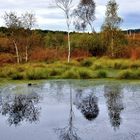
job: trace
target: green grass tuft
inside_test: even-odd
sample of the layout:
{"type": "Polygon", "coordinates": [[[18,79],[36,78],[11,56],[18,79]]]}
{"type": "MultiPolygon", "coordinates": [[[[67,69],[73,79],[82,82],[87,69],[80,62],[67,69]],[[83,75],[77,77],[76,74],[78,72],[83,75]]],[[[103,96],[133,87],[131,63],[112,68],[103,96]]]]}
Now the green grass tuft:
{"type": "Polygon", "coordinates": [[[106,71],[104,70],[100,70],[96,72],[96,78],[107,78],[108,75],[106,71]]]}
{"type": "Polygon", "coordinates": [[[31,70],[26,73],[26,75],[27,79],[31,80],[35,80],[46,79],[48,78],[48,72],[46,70],[40,69],[33,69],[31,70]]]}
{"type": "Polygon", "coordinates": [[[81,79],[89,79],[93,78],[93,73],[92,75],[93,72],[89,69],[79,69],[78,71],[81,79]]]}
{"type": "Polygon", "coordinates": [[[59,76],[63,73],[63,69],[57,68],[55,69],[51,69],[49,72],[49,76],[59,76]]]}
{"type": "Polygon", "coordinates": [[[138,73],[134,71],[127,69],[129,70],[124,70],[119,73],[118,78],[121,79],[138,79],[139,77],[138,78],[138,73]]]}
{"type": "Polygon", "coordinates": [[[23,80],[24,79],[24,75],[20,73],[16,73],[11,76],[12,80],[23,80]]]}
{"type": "Polygon", "coordinates": [[[86,59],[82,61],[81,62],[81,66],[88,67],[92,66],[93,62],[91,59],[86,59]]]}
{"type": "Polygon", "coordinates": [[[63,78],[68,79],[79,79],[80,77],[79,73],[76,69],[72,68],[73,69],[68,70],[65,72],[64,73],[62,76],[63,78]]]}

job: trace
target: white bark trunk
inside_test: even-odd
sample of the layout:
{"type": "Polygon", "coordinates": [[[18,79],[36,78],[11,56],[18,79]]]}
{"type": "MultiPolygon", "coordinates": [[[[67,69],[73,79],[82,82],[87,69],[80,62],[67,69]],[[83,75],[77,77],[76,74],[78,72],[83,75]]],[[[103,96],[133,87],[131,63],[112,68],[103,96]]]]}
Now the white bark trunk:
{"type": "Polygon", "coordinates": [[[20,62],[19,53],[17,45],[15,41],[13,40],[14,45],[16,53],[17,62],[19,65],[20,62]]]}
{"type": "Polygon", "coordinates": [[[114,57],[114,41],[112,37],[111,44],[111,56],[114,57]]]}
{"type": "Polygon", "coordinates": [[[71,50],[70,35],[68,30],[68,64],[70,62],[71,50]]]}
{"type": "Polygon", "coordinates": [[[71,48],[70,35],[70,24],[69,13],[66,13],[66,19],[67,25],[68,35],[67,33],[68,37],[68,64],[70,62],[71,52],[71,48]]]}
{"type": "Polygon", "coordinates": [[[89,25],[91,29],[92,33],[95,33],[95,30],[91,23],[89,21],[89,25]]]}
{"type": "Polygon", "coordinates": [[[26,52],[25,57],[25,61],[28,62],[28,46],[26,46],[26,52]]]}
{"type": "Polygon", "coordinates": [[[74,0],[66,0],[68,1],[60,0],[55,0],[55,2],[58,7],[64,11],[66,19],[67,29],[67,31],[68,35],[67,33],[68,39],[68,64],[70,61],[71,53],[71,49],[70,34],[70,29],[69,31],[70,27],[70,11],[72,7],[72,1],[74,0]]]}
{"type": "Polygon", "coordinates": [[[111,56],[114,57],[114,38],[113,29],[111,27],[111,56]]]}

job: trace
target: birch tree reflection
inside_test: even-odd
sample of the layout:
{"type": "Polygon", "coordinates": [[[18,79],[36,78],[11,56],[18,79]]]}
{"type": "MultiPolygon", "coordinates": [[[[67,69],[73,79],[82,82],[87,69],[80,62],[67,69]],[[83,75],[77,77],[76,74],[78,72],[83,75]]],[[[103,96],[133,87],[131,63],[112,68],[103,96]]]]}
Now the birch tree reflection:
{"type": "Polygon", "coordinates": [[[30,123],[38,121],[39,119],[40,108],[37,104],[39,103],[40,97],[37,93],[32,93],[28,94],[9,94],[2,97],[2,100],[0,106],[0,113],[8,118],[7,120],[10,126],[13,125],[17,126],[18,125],[22,123],[20,122],[26,121],[30,122],[30,123]]]}
{"type": "Polygon", "coordinates": [[[118,85],[112,85],[110,86],[106,86],[104,87],[105,97],[107,100],[108,114],[110,119],[111,125],[114,127],[115,131],[117,127],[118,129],[121,123],[121,113],[123,110],[124,109],[122,100],[121,87],[118,85]]]}
{"type": "Polygon", "coordinates": [[[58,132],[59,138],[61,140],[80,140],[80,138],[77,134],[76,132],[77,130],[74,126],[74,122],[73,121],[74,117],[73,106],[73,97],[71,83],[70,86],[70,110],[68,124],[66,127],[62,128],[60,128],[56,129],[57,134],[58,132]]]}
{"type": "Polygon", "coordinates": [[[83,95],[82,97],[82,90],[78,90],[77,92],[78,92],[76,95],[76,100],[75,104],[76,106],[81,112],[87,120],[91,121],[95,119],[98,115],[99,114],[98,101],[97,97],[94,95],[92,93],[84,97],[83,95]]]}

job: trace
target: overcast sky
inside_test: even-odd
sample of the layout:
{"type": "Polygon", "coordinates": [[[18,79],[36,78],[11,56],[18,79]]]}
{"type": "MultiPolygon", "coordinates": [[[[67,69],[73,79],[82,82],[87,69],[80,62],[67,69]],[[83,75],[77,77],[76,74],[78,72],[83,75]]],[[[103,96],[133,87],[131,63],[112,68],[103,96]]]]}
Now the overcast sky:
{"type": "MultiPolygon", "coordinates": [[[[4,14],[5,10],[6,12],[13,11],[17,12],[19,14],[26,12],[26,11],[35,13],[37,20],[37,26],[36,28],[46,29],[53,30],[66,30],[65,20],[63,12],[59,9],[55,8],[51,8],[51,5],[53,5],[53,0],[0,0],[0,17],[1,15],[0,22],[0,26],[4,26],[4,22],[2,18],[3,13],[4,14]]],[[[119,5],[119,10],[118,14],[123,18],[123,22],[121,26],[122,29],[129,29],[140,28],[140,0],[116,0],[116,1],[119,5]]],[[[96,19],[94,23],[94,26],[96,31],[100,31],[100,28],[103,22],[105,15],[106,3],[107,5],[108,0],[95,0],[96,6],[96,19]]],[[[74,5],[78,4],[78,0],[72,0],[74,1],[74,5]]]]}

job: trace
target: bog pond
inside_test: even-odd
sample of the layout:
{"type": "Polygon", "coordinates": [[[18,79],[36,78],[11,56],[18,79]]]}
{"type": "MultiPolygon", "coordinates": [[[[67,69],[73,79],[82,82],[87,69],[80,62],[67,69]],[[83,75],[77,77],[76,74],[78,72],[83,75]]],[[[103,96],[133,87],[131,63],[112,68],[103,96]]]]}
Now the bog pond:
{"type": "Polygon", "coordinates": [[[96,82],[87,80],[79,81],[81,80],[51,80],[49,81],[45,81],[34,84],[29,84],[25,83],[21,84],[10,83],[6,85],[0,86],[0,140],[140,140],[140,83],[118,82],[120,81],[112,82],[99,82],[101,81],[96,82]]]}

